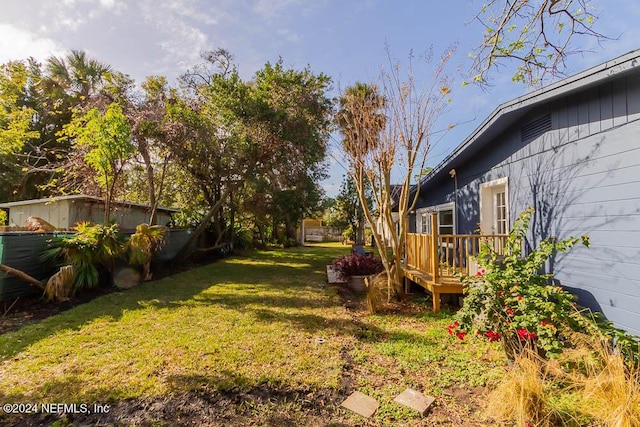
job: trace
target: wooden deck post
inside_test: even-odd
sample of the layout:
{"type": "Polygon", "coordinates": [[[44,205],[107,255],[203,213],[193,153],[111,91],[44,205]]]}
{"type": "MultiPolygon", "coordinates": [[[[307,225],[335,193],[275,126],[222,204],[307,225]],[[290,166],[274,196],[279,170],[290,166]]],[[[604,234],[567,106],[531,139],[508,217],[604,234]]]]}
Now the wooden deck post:
{"type": "Polygon", "coordinates": [[[430,253],[431,267],[433,274],[433,283],[437,283],[439,276],[438,236],[438,232],[437,213],[430,213],[431,231],[430,253]]]}

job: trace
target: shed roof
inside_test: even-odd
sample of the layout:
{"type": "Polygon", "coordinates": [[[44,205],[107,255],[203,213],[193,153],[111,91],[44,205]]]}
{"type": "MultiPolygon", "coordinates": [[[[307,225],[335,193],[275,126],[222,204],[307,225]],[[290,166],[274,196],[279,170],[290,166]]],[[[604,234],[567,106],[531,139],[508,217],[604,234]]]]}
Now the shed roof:
{"type": "MultiPolygon", "coordinates": [[[[55,203],[55,202],[67,200],[83,200],[104,203],[106,199],[98,197],[78,194],[80,195],[69,195],[47,198],[25,200],[12,202],[0,203],[0,208],[9,208],[13,207],[37,204],[55,203]]],[[[137,207],[147,209],[151,207],[148,205],[125,201],[113,201],[112,205],[131,207],[137,207]]],[[[162,207],[158,207],[158,210],[170,213],[173,212],[179,212],[178,209],[162,207]]]]}
{"type": "Polygon", "coordinates": [[[603,83],[608,80],[616,79],[639,68],[640,49],[628,53],[619,57],[547,86],[501,104],[459,145],[444,159],[435,167],[431,173],[422,179],[419,185],[424,186],[431,181],[443,175],[468,159],[502,132],[515,122],[525,116],[541,104],[552,101],[603,83]]]}

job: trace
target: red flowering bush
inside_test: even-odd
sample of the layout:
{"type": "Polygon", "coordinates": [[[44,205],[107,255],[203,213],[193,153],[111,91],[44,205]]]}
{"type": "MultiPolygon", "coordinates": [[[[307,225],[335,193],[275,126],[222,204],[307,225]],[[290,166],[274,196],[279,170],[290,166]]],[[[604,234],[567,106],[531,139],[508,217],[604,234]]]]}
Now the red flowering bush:
{"type": "Polygon", "coordinates": [[[337,271],[344,279],[348,276],[366,276],[381,273],[384,269],[384,267],[381,259],[373,255],[355,254],[351,254],[349,255],[343,255],[334,260],[332,264],[334,270],[337,271]]]}
{"type": "MultiPolygon", "coordinates": [[[[478,262],[481,268],[475,276],[463,278],[466,295],[463,308],[457,313],[457,320],[449,329],[450,334],[460,337],[461,333],[475,332],[475,335],[482,336],[493,342],[502,340],[506,352],[511,357],[526,346],[533,347],[543,354],[551,356],[560,353],[565,343],[556,325],[565,325],[574,330],[580,330],[586,328],[587,317],[580,314],[575,305],[575,297],[561,288],[550,283],[551,275],[538,274],[543,266],[552,253],[566,251],[581,240],[573,237],[562,241],[547,239],[525,257],[522,253],[522,243],[525,237],[532,210],[526,210],[516,222],[505,245],[505,255],[500,257],[487,245],[483,245],[478,256],[478,262]]],[[[582,243],[588,246],[588,238],[583,236],[582,243]]]]}
{"type": "Polygon", "coordinates": [[[487,245],[482,245],[478,259],[481,268],[476,275],[463,278],[466,294],[463,306],[456,315],[456,320],[449,328],[449,334],[462,339],[468,333],[486,337],[491,341],[502,341],[506,354],[511,358],[528,346],[544,356],[553,357],[572,344],[568,340],[569,332],[597,333],[614,343],[629,362],[637,365],[640,361],[638,357],[638,338],[615,328],[598,313],[593,313],[576,305],[576,297],[553,283],[551,274],[539,274],[552,253],[566,251],[580,241],[588,248],[589,242],[588,237],[577,238],[573,237],[560,241],[551,238],[544,240],[525,257],[522,252],[523,244],[533,210],[529,209],[521,214],[510,233],[505,246],[505,254],[501,257],[487,245]]]}

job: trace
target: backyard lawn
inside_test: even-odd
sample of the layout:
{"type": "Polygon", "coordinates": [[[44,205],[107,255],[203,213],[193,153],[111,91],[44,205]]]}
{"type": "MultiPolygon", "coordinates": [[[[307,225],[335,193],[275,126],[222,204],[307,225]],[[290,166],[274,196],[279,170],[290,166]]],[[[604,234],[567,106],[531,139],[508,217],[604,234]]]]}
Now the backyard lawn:
{"type": "Polygon", "coordinates": [[[337,286],[326,284],[325,266],[347,248],[337,245],[317,245],[294,249],[252,252],[244,257],[234,257],[145,284],[131,290],[112,293],[37,323],[0,335],[0,402],[5,403],[65,403],[110,405],[107,414],[77,414],[69,416],[39,414],[12,416],[0,413],[0,423],[30,425],[73,422],[79,425],[436,425],[495,425],[482,416],[480,404],[486,385],[499,379],[505,372],[500,348],[482,340],[459,342],[446,333],[452,316],[445,310],[434,316],[425,295],[417,295],[408,303],[373,317],[343,301],[346,293],[337,286]],[[437,405],[425,420],[394,403],[393,398],[409,386],[437,398],[437,405]],[[382,404],[370,421],[339,407],[348,394],[357,390],[374,397],[382,404]]]}

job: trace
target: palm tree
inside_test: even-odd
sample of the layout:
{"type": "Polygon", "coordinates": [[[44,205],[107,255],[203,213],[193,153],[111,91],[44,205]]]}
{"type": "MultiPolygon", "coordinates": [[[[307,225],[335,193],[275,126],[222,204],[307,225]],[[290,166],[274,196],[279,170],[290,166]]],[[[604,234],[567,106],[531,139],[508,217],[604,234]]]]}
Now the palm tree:
{"type": "Polygon", "coordinates": [[[343,136],[342,144],[344,149],[356,158],[364,157],[368,153],[379,143],[380,133],[385,128],[385,117],[383,112],[384,100],[380,94],[377,86],[358,82],[346,89],[339,99],[339,110],[336,116],[338,125],[343,136]]]}
{"type": "MultiPolygon", "coordinates": [[[[343,147],[353,162],[353,172],[359,177],[354,182],[364,184],[364,168],[365,158],[377,147],[380,142],[381,133],[384,129],[386,120],[384,113],[384,99],[379,93],[377,86],[363,83],[357,83],[346,89],[339,99],[340,108],[336,116],[337,122],[343,137],[342,142],[343,147]]],[[[363,205],[356,208],[360,211],[358,215],[359,219],[356,234],[355,245],[364,245],[364,220],[363,205]]],[[[367,191],[363,186],[361,195],[365,197],[367,191]]]]}
{"type": "Polygon", "coordinates": [[[130,264],[138,264],[142,266],[143,270],[143,281],[151,280],[151,261],[154,254],[162,247],[164,240],[165,227],[159,226],[150,226],[147,224],[141,224],[136,227],[136,232],[130,238],[126,244],[125,249],[129,254],[130,260],[130,264]]]}
{"type": "Polygon", "coordinates": [[[84,51],[72,50],[65,58],[52,56],[48,59],[46,65],[46,70],[48,74],[48,84],[52,87],[58,88],[68,96],[76,99],[76,102],[83,104],[99,89],[105,78],[111,71],[111,67],[95,59],[88,58],[84,51]]]}

